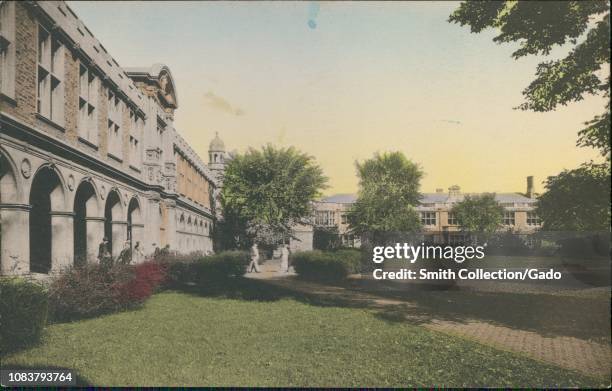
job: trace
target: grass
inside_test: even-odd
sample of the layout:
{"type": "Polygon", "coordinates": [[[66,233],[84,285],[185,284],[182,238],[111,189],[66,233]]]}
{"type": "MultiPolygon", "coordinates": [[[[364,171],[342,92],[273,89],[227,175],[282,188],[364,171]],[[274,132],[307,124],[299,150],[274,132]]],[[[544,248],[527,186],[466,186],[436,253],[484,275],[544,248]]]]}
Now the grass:
{"type": "Polygon", "coordinates": [[[142,309],[77,322],[49,325],[42,345],[3,358],[3,367],[64,367],[76,370],[82,382],[103,386],[412,386],[459,386],[542,387],[599,386],[598,381],[582,375],[462,339],[430,331],[415,325],[381,320],[365,309],[315,306],[289,299],[265,302],[206,297],[174,292],[156,294],[142,309]]]}

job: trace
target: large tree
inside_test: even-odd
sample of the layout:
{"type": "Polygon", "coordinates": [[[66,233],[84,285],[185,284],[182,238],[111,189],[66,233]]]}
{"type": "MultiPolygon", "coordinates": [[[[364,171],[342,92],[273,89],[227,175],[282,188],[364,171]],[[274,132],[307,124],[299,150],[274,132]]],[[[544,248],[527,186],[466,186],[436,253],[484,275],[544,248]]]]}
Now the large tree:
{"type": "Polygon", "coordinates": [[[325,188],[327,180],[314,158],[293,148],[278,148],[268,145],[259,150],[250,148],[245,154],[237,154],[228,164],[225,171],[223,187],[221,193],[221,202],[224,215],[223,234],[232,238],[237,246],[244,245],[253,240],[262,241],[273,241],[277,238],[291,237],[294,224],[305,223],[311,214],[311,202],[320,195],[321,190],[325,188]]]}
{"type": "Polygon", "coordinates": [[[478,33],[487,28],[496,28],[499,33],[493,40],[498,43],[518,42],[520,47],[511,55],[516,59],[529,55],[548,55],[554,46],[566,45],[570,47],[569,52],[564,58],[542,62],[537,66],[536,77],[523,91],[525,102],[518,107],[522,109],[542,112],[554,110],[558,106],[582,100],[586,95],[602,95],[607,99],[607,103],[602,114],[585,123],[586,127],[579,131],[578,145],[598,148],[603,155],[610,159],[610,76],[609,72],[610,48],[610,1],[470,1],[461,3],[451,16],[448,21],[470,26],[472,33],[478,33]]]}
{"type": "Polygon", "coordinates": [[[464,199],[453,206],[452,211],[455,215],[462,230],[470,234],[475,239],[480,236],[486,238],[497,230],[502,224],[504,209],[496,200],[494,194],[488,193],[472,196],[466,195],[464,199]]]}
{"type": "Polygon", "coordinates": [[[537,214],[543,219],[543,226],[544,230],[583,231],[609,231],[611,221],[610,200],[611,179],[608,168],[604,165],[585,164],[575,170],[565,170],[556,176],[549,177],[545,184],[546,192],[540,196],[538,201],[537,214]]]}
{"type": "Polygon", "coordinates": [[[477,33],[489,27],[496,28],[499,33],[493,40],[498,43],[517,42],[521,46],[512,55],[516,59],[529,55],[548,55],[553,47],[563,45],[570,48],[565,58],[541,62],[536,68],[536,78],[522,91],[526,101],[518,108],[540,112],[550,111],[559,106],[582,100],[586,95],[601,95],[606,101],[603,113],[586,122],[585,127],[578,132],[577,146],[597,148],[605,159],[605,164],[586,163],[577,169],[563,172],[556,177],[549,177],[545,185],[548,193],[541,196],[539,210],[546,229],[565,230],[600,228],[605,220],[609,230],[610,202],[609,198],[610,180],[610,125],[610,1],[592,1],[486,1],[463,2],[450,17],[448,21],[470,26],[472,32],[477,33]],[[584,186],[593,191],[586,191],[584,186]]]}
{"type": "Polygon", "coordinates": [[[354,204],[348,216],[351,230],[358,234],[371,234],[395,232],[415,232],[421,229],[420,218],[414,207],[419,203],[421,196],[419,192],[420,183],[423,173],[419,166],[408,159],[400,152],[390,152],[388,153],[376,153],[373,158],[364,161],[355,163],[359,180],[358,198],[354,204]]]}

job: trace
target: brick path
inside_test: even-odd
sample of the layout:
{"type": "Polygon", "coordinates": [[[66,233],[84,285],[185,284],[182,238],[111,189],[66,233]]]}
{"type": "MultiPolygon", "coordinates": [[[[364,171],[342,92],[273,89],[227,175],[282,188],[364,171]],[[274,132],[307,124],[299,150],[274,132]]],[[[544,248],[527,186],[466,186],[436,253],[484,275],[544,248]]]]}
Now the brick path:
{"type": "MultiPolygon", "coordinates": [[[[504,350],[522,354],[538,360],[600,378],[609,379],[611,374],[612,351],[610,344],[602,344],[573,337],[561,336],[549,337],[541,335],[536,332],[496,325],[478,320],[470,319],[463,319],[459,322],[436,319],[433,313],[434,319],[428,317],[425,322],[419,322],[420,326],[433,330],[465,338],[504,350]]],[[[271,284],[312,296],[331,297],[342,299],[347,299],[354,303],[365,303],[369,308],[388,309],[401,307],[404,311],[406,320],[410,320],[412,308],[416,318],[420,312],[416,304],[409,301],[385,298],[367,293],[353,291],[342,287],[326,285],[298,280],[292,277],[295,273],[283,274],[277,272],[275,263],[265,264],[262,273],[246,275],[252,278],[256,278],[271,284]]]]}

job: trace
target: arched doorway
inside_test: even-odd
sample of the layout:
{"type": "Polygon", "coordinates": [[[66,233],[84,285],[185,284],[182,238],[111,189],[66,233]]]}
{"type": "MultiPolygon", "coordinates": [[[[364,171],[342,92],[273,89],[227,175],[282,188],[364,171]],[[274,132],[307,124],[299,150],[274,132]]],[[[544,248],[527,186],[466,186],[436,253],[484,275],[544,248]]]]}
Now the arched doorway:
{"type": "Polygon", "coordinates": [[[33,180],[30,192],[29,200],[31,207],[29,219],[30,245],[30,269],[32,272],[47,273],[51,270],[53,249],[52,246],[53,241],[52,222],[52,212],[62,211],[64,193],[62,185],[58,175],[52,168],[45,166],[38,170],[33,180]]]}
{"type": "Polygon", "coordinates": [[[93,253],[94,249],[88,247],[88,236],[87,217],[97,216],[97,201],[95,189],[90,181],[83,181],[77,189],[74,202],[74,263],[76,265],[84,265],[87,261],[88,252],[93,253]]]}
{"type": "Polygon", "coordinates": [[[133,197],[130,201],[128,208],[127,221],[127,239],[130,243],[130,247],[133,249],[136,242],[140,242],[141,250],[143,245],[140,235],[143,225],[141,222],[141,212],[139,203],[137,198],[133,197]]]}
{"type": "Polygon", "coordinates": [[[117,255],[122,247],[121,243],[113,243],[121,240],[121,236],[116,227],[114,230],[114,225],[122,223],[125,224],[125,221],[121,221],[122,209],[120,196],[117,190],[111,190],[108,195],[106,200],[104,218],[105,219],[104,226],[104,236],[108,239],[109,245],[109,250],[113,257],[117,255]]]}

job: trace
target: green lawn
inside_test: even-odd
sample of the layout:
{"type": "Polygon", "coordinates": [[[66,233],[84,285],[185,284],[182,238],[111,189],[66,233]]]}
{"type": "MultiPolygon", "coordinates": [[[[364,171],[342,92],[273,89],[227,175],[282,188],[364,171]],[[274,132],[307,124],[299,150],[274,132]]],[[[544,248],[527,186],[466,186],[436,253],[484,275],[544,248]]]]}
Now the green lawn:
{"type": "Polygon", "coordinates": [[[203,297],[181,293],[167,292],[155,295],[142,309],[71,323],[49,325],[44,342],[37,347],[2,358],[3,366],[57,366],[75,369],[83,380],[91,384],[109,386],[163,385],[168,386],[473,386],[601,386],[596,380],[565,370],[458,338],[436,333],[414,325],[385,321],[362,309],[315,306],[288,299],[267,302],[203,297]]]}

